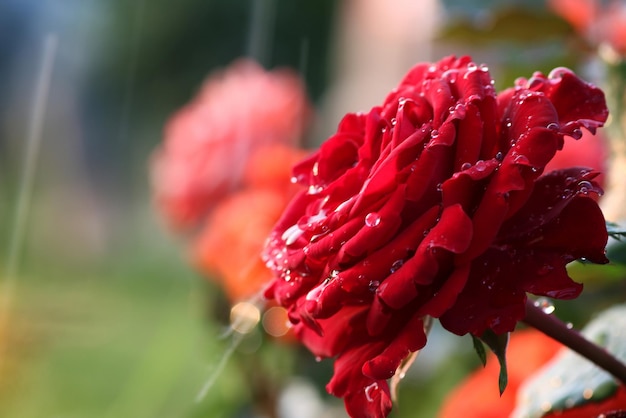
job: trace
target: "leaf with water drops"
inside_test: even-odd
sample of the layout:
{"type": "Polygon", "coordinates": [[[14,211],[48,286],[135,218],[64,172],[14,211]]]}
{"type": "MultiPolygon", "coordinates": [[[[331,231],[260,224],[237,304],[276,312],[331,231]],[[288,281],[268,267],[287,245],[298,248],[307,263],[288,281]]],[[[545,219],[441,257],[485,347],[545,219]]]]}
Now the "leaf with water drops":
{"type": "MultiPolygon", "coordinates": [[[[548,414],[575,408],[593,402],[597,403],[606,399],[614,394],[618,388],[618,384],[611,375],[572,351],[566,349],[558,353],[552,360],[525,382],[518,392],[518,407],[510,417],[515,418],[538,418],[548,414]]],[[[626,305],[620,305],[603,312],[583,329],[582,334],[590,340],[606,349],[622,361],[626,361],[626,305]]]]}

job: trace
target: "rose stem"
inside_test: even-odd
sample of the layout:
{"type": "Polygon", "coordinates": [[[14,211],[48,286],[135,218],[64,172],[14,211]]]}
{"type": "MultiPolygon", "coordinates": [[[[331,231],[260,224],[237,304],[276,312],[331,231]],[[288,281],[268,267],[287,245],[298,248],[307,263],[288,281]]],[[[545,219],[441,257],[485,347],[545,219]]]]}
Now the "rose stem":
{"type": "Polygon", "coordinates": [[[523,321],[527,324],[533,327],[566,346],[589,360],[612,375],[626,385],[626,365],[621,362],[605,349],[595,344],[588,340],[576,330],[568,328],[566,324],[554,316],[544,313],[539,307],[535,306],[534,301],[528,299],[526,303],[526,316],[523,321]]]}

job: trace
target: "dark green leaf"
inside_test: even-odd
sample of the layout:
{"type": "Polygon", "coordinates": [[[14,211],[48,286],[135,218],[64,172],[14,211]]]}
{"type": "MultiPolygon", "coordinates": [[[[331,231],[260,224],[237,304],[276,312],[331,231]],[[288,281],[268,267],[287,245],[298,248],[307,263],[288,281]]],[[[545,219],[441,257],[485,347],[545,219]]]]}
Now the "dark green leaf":
{"type": "Polygon", "coordinates": [[[485,366],[487,361],[485,348],[481,340],[473,335],[471,335],[473,341],[473,345],[476,352],[476,353],[481,361],[483,367],[485,366]]]}
{"type": "Polygon", "coordinates": [[[506,361],[506,349],[509,338],[509,333],[506,333],[498,335],[488,329],[480,338],[492,351],[496,356],[500,364],[499,385],[500,395],[502,395],[508,383],[508,377],[506,361]]]}

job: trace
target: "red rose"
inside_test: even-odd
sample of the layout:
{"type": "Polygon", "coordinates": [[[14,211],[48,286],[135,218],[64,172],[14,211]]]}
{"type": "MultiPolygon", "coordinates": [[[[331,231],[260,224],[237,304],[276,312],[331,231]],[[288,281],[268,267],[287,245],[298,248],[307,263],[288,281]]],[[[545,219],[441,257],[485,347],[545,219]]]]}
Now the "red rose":
{"type": "Polygon", "coordinates": [[[424,318],[435,317],[452,333],[479,335],[489,329],[499,334],[512,330],[524,316],[526,292],[562,299],[576,298],[583,286],[570,280],[564,265],[580,257],[603,264],[607,234],[602,214],[592,196],[602,191],[593,180],[597,173],[585,168],[569,168],[542,175],[545,165],[562,148],[565,134],[579,139],[582,126],[592,132],[606,120],[608,113],[602,92],[565,69],[556,69],[547,77],[537,72],[496,96],[488,69],[473,64],[470,58],[447,57],[436,64],[417,64],[381,105],[364,114],[347,114],[336,132],[315,154],[294,168],[294,177],[307,188],[295,197],[270,235],[263,257],[276,276],[265,293],[287,308],[299,339],[318,357],[335,357],[334,375],[326,390],[344,399],[348,413],[355,417],[384,417],[392,409],[387,379],[393,376],[403,359],[425,345],[424,318]]]}

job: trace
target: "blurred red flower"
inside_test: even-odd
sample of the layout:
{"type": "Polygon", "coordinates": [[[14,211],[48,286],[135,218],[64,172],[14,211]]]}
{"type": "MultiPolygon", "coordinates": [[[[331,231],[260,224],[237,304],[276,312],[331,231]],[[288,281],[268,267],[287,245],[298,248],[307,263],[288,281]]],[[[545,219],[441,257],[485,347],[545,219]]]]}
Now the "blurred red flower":
{"type": "Polygon", "coordinates": [[[216,202],[239,188],[249,159],[257,149],[273,144],[296,145],[302,136],[310,111],[303,84],[296,75],[285,69],[268,72],[250,60],[240,60],[223,72],[211,75],[193,101],[174,114],[166,125],[164,142],[154,154],[151,163],[151,176],[153,191],[157,204],[171,225],[178,228],[190,227],[199,224],[216,202]]]}
{"type": "Polygon", "coordinates": [[[481,335],[488,328],[498,334],[511,331],[524,316],[526,292],[563,299],[576,297],[583,286],[570,280],[564,265],[580,257],[603,264],[607,236],[603,216],[591,195],[602,192],[593,180],[597,173],[589,169],[571,168],[542,174],[546,165],[563,146],[564,134],[580,139],[582,127],[594,132],[608,117],[603,93],[565,69],[554,70],[547,78],[538,72],[496,96],[488,69],[472,64],[470,57],[448,57],[435,64],[417,64],[381,105],[364,114],[347,114],[336,132],[317,152],[294,168],[296,180],[307,188],[294,198],[271,234],[263,256],[276,276],[265,294],[287,308],[298,336],[317,357],[336,357],[333,377],[326,389],[343,399],[351,417],[384,417],[392,409],[387,379],[393,376],[403,359],[425,345],[424,317],[437,317],[451,333],[481,335]]]}
{"type": "Polygon", "coordinates": [[[548,4],[554,11],[566,20],[583,36],[591,43],[596,46],[603,44],[609,45],[613,50],[621,55],[626,55],[626,3],[621,0],[611,0],[607,1],[595,0],[549,0],[548,4]]]}
{"type": "Polygon", "coordinates": [[[260,258],[265,240],[296,191],[296,186],[290,183],[290,167],[305,156],[305,152],[291,147],[276,145],[259,149],[249,161],[243,176],[243,189],[221,200],[216,206],[193,242],[192,259],[194,264],[209,277],[217,277],[230,301],[245,300],[258,293],[262,287],[271,281],[272,275],[260,258]]]}

